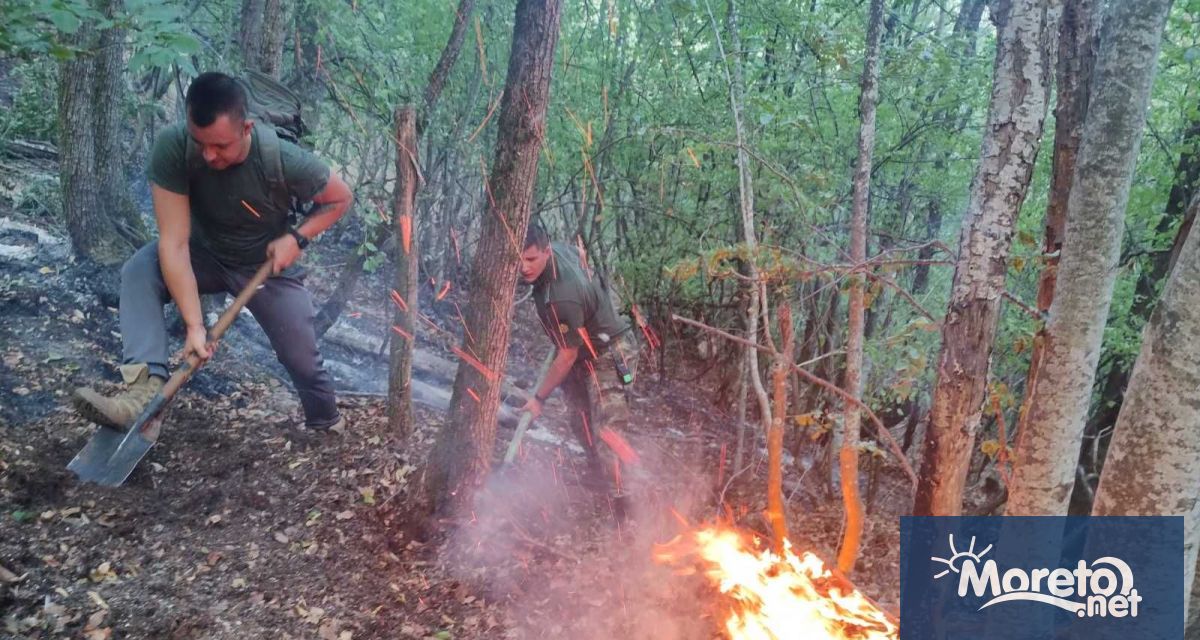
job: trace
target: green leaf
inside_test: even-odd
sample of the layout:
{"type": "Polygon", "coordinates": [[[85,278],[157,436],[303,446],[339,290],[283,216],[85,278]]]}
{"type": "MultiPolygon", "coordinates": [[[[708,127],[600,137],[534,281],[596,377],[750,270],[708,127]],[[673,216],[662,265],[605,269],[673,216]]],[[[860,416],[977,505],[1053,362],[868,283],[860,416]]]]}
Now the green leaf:
{"type": "Polygon", "coordinates": [[[52,9],[47,16],[54,25],[56,29],[65,34],[74,34],[82,24],[82,21],[72,12],[60,9],[52,9]]]}

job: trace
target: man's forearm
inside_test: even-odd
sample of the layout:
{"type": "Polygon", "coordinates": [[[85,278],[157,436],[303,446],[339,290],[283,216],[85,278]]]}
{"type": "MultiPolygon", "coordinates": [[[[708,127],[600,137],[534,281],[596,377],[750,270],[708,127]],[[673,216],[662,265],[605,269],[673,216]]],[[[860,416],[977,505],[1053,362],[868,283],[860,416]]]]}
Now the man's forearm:
{"type": "Polygon", "coordinates": [[[318,204],[299,227],[298,231],[307,238],[313,239],[325,231],[340,219],[350,207],[352,199],[338,201],[322,204],[318,204]]]}
{"type": "Polygon", "coordinates": [[[196,279],[192,269],[189,250],[187,244],[173,250],[165,248],[160,243],[159,260],[164,281],[185,323],[188,328],[204,326],[196,279]]]}
{"type": "Polygon", "coordinates": [[[542,399],[546,398],[564,381],[575,362],[578,354],[578,349],[559,349],[542,383],[536,391],[535,396],[542,399]]]}

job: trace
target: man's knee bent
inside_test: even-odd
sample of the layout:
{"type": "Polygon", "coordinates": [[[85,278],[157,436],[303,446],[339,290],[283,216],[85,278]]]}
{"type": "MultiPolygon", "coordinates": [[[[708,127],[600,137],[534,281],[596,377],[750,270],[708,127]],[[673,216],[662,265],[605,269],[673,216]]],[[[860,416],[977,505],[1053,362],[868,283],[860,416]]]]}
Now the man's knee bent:
{"type": "Polygon", "coordinates": [[[148,284],[156,285],[162,282],[162,275],[158,257],[157,240],[141,248],[123,264],[121,271],[122,288],[142,286],[148,284]]]}

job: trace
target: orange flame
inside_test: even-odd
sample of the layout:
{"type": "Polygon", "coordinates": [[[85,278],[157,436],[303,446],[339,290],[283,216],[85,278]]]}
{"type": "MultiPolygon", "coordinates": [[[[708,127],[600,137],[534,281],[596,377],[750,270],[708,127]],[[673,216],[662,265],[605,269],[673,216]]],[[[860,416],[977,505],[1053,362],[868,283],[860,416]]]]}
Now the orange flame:
{"type": "Polygon", "coordinates": [[[895,640],[900,636],[897,624],[872,602],[830,571],[817,556],[806,552],[797,557],[787,542],[781,556],[759,547],[759,542],[734,530],[707,524],[655,549],[655,559],[661,563],[679,566],[686,572],[697,565],[727,598],[730,611],[725,620],[725,630],[731,640],[765,640],[791,638],[819,640],[895,640]]]}

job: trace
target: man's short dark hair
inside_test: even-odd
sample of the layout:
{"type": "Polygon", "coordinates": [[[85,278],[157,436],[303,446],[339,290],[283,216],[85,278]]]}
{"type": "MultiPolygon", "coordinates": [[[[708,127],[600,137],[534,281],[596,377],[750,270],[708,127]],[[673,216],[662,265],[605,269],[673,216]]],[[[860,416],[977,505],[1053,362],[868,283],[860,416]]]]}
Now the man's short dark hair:
{"type": "Polygon", "coordinates": [[[548,248],[550,244],[550,236],[538,221],[531,221],[528,228],[522,251],[532,247],[536,247],[540,249],[548,248]]]}
{"type": "Polygon", "coordinates": [[[245,91],[240,83],[232,77],[218,72],[206,72],[194,79],[188,89],[185,100],[188,116],[192,123],[201,128],[208,127],[222,114],[226,114],[236,121],[244,120],[247,115],[247,99],[245,91]]]}

